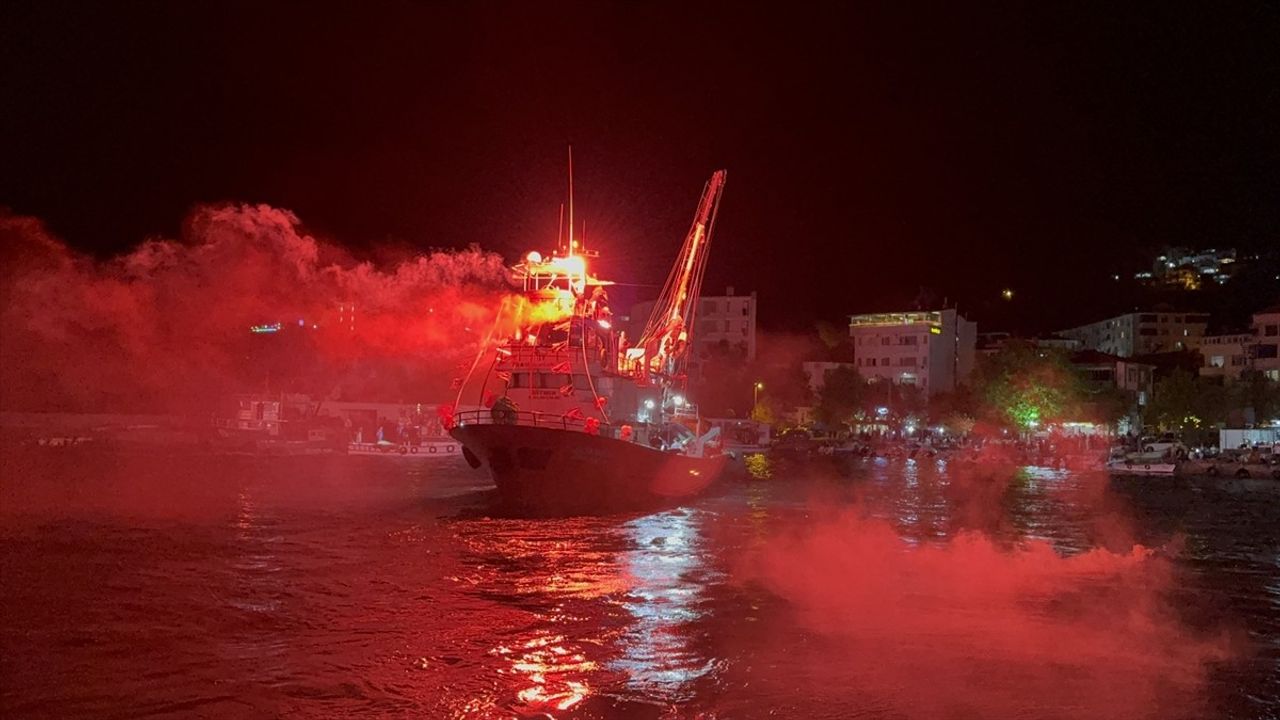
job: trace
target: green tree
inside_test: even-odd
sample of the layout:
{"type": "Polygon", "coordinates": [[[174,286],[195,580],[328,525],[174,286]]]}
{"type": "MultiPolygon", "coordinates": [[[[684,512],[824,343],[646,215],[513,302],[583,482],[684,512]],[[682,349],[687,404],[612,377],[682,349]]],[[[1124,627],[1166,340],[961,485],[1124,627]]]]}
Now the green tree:
{"type": "Polygon", "coordinates": [[[867,394],[867,383],[854,367],[839,366],[826,372],[822,388],[818,395],[818,402],[815,414],[818,419],[830,428],[847,422],[860,407],[867,394]]]}
{"type": "Polygon", "coordinates": [[[1232,387],[1229,400],[1236,407],[1244,410],[1253,409],[1253,423],[1260,425],[1265,424],[1280,416],[1280,384],[1267,378],[1261,371],[1247,369],[1232,387]]]}
{"type": "Polygon", "coordinates": [[[1061,353],[1037,348],[1028,344],[1012,343],[991,356],[984,358],[975,374],[974,393],[980,404],[981,413],[997,421],[1007,423],[1024,430],[1056,420],[1067,419],[1079,408],[1086,396],[1086,390],[1079,376],[1061,353]]]}
{"type": "Polygon", "coordinates": [[[1225,389],[1221,386],[1197,377],[1183,369],[1178,369],[1155,383],[1151,401],[1145,409],[1144,418],[1147,424],[1164,431],[1182,431],[1212,426],[1224,420],[1228,403],[1225,389]]]}

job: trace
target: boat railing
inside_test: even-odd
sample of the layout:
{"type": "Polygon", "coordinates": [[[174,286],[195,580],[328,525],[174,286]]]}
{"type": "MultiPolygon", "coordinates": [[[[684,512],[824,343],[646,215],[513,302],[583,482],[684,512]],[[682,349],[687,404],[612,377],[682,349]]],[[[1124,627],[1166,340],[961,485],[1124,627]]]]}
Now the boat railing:
{"type": "MultiPolygon", "coordinates": [[[[463,411],[455,414],[454,419],[458,426],[477,425],[514,425],[555,429],[585,431],[591,418],[533,411],[508,410],[496,412],[487,409],[463,411]]],[[[620,427],[599,421],[597,434],[608,437],[617,437],[620,427]]]]}

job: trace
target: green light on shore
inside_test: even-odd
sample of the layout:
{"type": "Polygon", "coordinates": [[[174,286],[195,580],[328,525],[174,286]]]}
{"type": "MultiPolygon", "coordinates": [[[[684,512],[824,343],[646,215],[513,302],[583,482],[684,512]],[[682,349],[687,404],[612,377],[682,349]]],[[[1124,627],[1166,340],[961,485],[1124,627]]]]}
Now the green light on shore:
{"type": "Polygon", "coordinates": [[[1034,428],[1040,424],[1041,412],[1039,407],[1027,402],[1017,402],[1006,411],[1009,416],[1020,428],[1034,428]]]}

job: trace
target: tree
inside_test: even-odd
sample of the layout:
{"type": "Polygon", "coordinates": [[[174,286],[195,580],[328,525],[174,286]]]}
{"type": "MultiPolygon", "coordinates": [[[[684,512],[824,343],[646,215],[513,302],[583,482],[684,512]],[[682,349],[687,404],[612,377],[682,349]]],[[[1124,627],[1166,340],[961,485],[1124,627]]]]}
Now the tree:
{"type": "Polygon", "coordinates": [[[1249,421],[1248,410],[1252,409],[1252,423],[1259,425],[1265,424],[1280,415],[1280,384],[1267,378],[1262,372],[1255,370],[1246,370],[1238,381],[1233,385],[1230,400],[1235,407],[1245,410],[1245,420],[1249,421]]]}
{"type": "Polygon", "coordinates": [[[996,353],[983,359],[975,375],[974,392],[980,402],[982,413],[995,420],[1008,423],[1023,430],[1068,417],[1079,408],[1086,394],[1082,381],[1061,353],[1036,348],[1030,344],[1011,343],[996,353]]]}
{"type": "Polygon", "coordinates": [[[751,411],[750,418],[754,421],[770,425],[774,424],[778,418],[771,398],[767,396],[761,396],[751,411]]]}
{"type": "Polygon", "coordinates": [[[1198,378],[1186,370],[1178,369],[1155,383],[1152,398],[1145,411],[1145,422],[1163,431],[1182,431],[1211,426],[1224,420],[1227,401],[1225,389],[1203,378],[1198,378]]]}
{"type": "Polygon", "coordinates": [[[859,408],[866,395],[867,384],[855,368],[847,366],[839,366],[826,372],[822,388],[818,395],[816,415],[819,420],[830,427],[846,423],[859,408]]]}

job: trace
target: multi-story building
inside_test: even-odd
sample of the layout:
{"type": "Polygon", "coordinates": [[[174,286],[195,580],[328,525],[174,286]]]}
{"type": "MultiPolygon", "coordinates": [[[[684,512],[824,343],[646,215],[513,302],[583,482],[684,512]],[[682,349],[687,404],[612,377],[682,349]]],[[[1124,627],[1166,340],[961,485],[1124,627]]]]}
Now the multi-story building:
{"type": "Polygon", "coordinates": [[[1271,380],[1280,381],[1280,304],[1253,315],[1253,333],[1255,340],[1250,360],[1252,369],[1260,372],[1271,380]]]}
{"type": "Polygon", "coordinates": [[[855,367],[865,378],[917,386],[929,396],[953,390],[968,377],[973,368],[977,330],[976,324],[967,320],[953,308],[936,311],[884,313],[851,316],[849,331],[853,346],[855,367]]]}
{"type": "Polygon", "coordinates": [[[1203,364],[1199,371],[1200,376],[1235,380],[1248,365],[1248,349],[1253,343],[1253,333],[1235,333],[1230,334],[1207,336],[1202,337],[1197,346],[1203,358],[1203,364]]]}
{"type": "Polygon", "coordinates": [[[1164,312],[1141,312],[1122,315],[1059,332],[1059,336],[1070,339],[1078,340],[1083,348],[1123,357],[1138,355],[1178,351],[1196,346],[1204,334],[1208,321],[1208,315],[1200,313],[1164,312]]]}
{"type": "Polygon", "coordinates": [[[1250,332],[1203,337],[1198,346],[1204,361],[1199,373],[1206,377],[1220,377],[1229,382],[1239,379],[1246,370],[1255,370],[1272,380],[1280,381],[1280,305],[1254,314],[1250,332]]]}
{"type": "Polygon", "coordinates": [[[1050,335],[1036,338],[1016,338],[1010,332],[998,332],[982,333],[978,334],[978,345],[977,354],[982,355],[993,355],[1001,351],[1011,343],[1017,343],[1029,345],[1037,348],[1071,352],[1081,349],[1081,344],[1079,340],[1050,335]]]}
{"type": "Polygon", "coordinates": [[[1133,402],[1119,424],[1119,432],[1138,431],[1142,430],[1142,410],[1150,401],[1152,396],[1156,366],[1132,361],[1124,358],[1092,350],[1084,350],[1070,354],[1069,359],[1073,367],[1078,371],[1089,388],[1095,390],[1111,388],[1127,391],[1132,394],[1133,402]]]}

